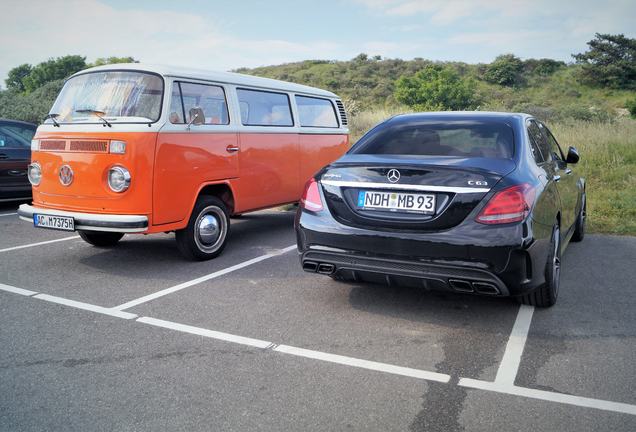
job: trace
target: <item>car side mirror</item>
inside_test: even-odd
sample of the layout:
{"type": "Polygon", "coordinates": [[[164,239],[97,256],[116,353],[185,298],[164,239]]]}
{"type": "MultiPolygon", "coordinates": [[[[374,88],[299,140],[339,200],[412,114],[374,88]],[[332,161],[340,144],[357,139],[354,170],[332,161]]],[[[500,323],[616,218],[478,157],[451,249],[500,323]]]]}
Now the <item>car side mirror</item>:
{"type": "Polygon", "coordinates": [[[566,159],[566,163],[571,164],[575,164],[579,161],[580,157],[578,152],[576,148],[572,146],[568,147],[568,151],[566,159]]]}

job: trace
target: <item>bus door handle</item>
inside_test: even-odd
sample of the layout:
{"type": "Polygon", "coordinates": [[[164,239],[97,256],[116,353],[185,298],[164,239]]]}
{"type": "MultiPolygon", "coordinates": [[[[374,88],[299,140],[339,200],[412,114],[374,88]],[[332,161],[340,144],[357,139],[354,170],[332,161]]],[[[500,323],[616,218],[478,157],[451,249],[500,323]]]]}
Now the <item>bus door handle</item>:
{"type": "Polygon", "coordinates": [[[226,147],[226,151],[229,153],[234,153],[239,151],[239,147],[236,145],[231,144],[226,147]]]}

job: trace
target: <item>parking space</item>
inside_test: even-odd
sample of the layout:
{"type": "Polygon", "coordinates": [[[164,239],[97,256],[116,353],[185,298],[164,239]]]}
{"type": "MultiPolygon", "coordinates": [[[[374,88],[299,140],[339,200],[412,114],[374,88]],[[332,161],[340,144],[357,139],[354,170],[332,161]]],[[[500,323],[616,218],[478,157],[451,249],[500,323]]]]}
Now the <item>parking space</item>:
{"type": "Polygon", "coordinates": [[[562,291],[557,308],[536,311],[517,379],[518,385],[623,402],[636,405],[636,299],[634,292],[636,253],[636,242],[634,238],[590,236],[581,244],[571,245],[564,258],[562,291]]]}
{"type": "MultiPolygon", "coordinates": [[[[271,430],[306,429],[313,430],[636,430],[635,364],[636,354],[636,319],[632,286],[636,271],[636,238],[590,236],[581,244],[571,244],[564,258],[562,289],[558,305],[548,310],[521,308],[510,300],[467,296],[403,288],[340,283],[323,276],[302,272],[294,249],[293,212],[271,210],[233,220],[232,237],[224,254],[214,260],[194,264],[179,257],[172,235],[128,236],[113,249],[96,249],[77,239],[0,252],[0,345],[0,383],[0,430],[87,430],[87,426],[108,425],[107,429],[175,429],[177,425],[188,430],[271,430]]],[[[37,230],[11,216],[0,216],[1,249],[73,235],[37,230]]],[[[5,205],[0,214],[12,212],[5,205]]]]}
{"type": "MultiPolygon", "coordinates": [[[[182,259],[177,250],[173,234],[147,236],[137,235],[126,235],[115,249],[95,249],[77,237],[63,242],[1,252],[4,265],[8,273],[2,282],[27,289],[108,307],[116,306],[131,300],[208,274],[294,244],[293,223],[293,211],[266,211],[233,220],[231,231],[233,240],[218,259],[206,262],[189,262],[182,259]],[[33,271],[34,267],[51,271],[33,271]]],[[[39,235],[53,233],[59,238],[69,238],[75,234],[33,228],[28,223],[7,217],[7,229],[23,239],[17,245],[26,245],[43,241],[39,235]]]]}

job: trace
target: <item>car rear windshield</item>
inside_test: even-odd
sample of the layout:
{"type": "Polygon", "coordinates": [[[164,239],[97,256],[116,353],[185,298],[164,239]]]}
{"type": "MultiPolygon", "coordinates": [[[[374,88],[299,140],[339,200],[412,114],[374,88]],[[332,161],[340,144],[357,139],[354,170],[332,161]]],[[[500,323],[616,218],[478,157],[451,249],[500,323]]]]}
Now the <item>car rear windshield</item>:
{"type": "Polygon", "coordinates": [[[511,158],[513,153],[513,130],[510,125],[502,121],[456,120],[458,121],[423,121],[380,125],[365,135],[351,150],[351,154],[378,154],[432,156],[481,157],[492,158],[511,158]]]}
{"type": "MultiPolygon", "coordinates": [[[[102,116],[111,122],[139,123],[146,122],[153,122],[159,119],[163,94],[163,79],[157,75],[133,71],[106,71],[82,74],[71,78],[66,82],[50,112],[50,116],[54,116],[56,121],[63,123],[101,123],[97,115],[102,116]]],[[[52,119],[45,122],[52,123],[52,119]]]]}

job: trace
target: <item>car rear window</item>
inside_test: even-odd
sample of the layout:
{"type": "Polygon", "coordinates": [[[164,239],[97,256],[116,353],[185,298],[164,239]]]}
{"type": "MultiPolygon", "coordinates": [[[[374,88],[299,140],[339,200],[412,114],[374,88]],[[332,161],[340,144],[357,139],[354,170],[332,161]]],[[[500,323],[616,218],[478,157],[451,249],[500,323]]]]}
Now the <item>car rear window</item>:
{"type": "Polygon", "coordinates": [[[392,125],[388,124],[384,127],[379,127],[372,130],[359,141],[351,150],[351,154],[380,154],[434,156],[481,157],[492,158],[511,158],[513,153],[513,128],[505,122],[462,120],[457,121],[438,121],[412,122],[392,125]]]}

